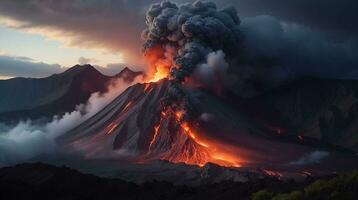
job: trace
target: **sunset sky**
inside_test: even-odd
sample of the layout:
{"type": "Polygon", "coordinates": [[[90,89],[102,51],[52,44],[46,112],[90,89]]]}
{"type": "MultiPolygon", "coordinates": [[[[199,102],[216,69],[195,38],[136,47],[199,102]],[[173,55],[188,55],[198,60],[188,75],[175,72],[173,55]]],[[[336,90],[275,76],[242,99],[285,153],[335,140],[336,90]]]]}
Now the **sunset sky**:
{"type": "MultiPolygon", "coordinates": [[[[79,63],[89,63],[96,65],[108,74],[118,72],[125,64],[134,69],[143,69],[145,65],[140,54],[140,50],[142,42],[140,34],[145,25],[145,12],[153,2],[161,2],[152,0],[37,0],[0,0],[0,79],[19,76],[32,77],[42,77],[63,71],[67,68],[79,63]]],[[[215,0],[219,6],[231,4],[236,7],[241,19],[261,15],[267,15],[277,18],[282,22],[301,25],[323,35],[327,40],[346,45],[350,48],[358,50],[357,28],[358,4],[357,0],[336,1],[318,0],[314,1],[306,0],[297,1],[277,0],[215,0]]],[[[184,1],[176,0],[176,2],[186,2],[184,1]]]]}

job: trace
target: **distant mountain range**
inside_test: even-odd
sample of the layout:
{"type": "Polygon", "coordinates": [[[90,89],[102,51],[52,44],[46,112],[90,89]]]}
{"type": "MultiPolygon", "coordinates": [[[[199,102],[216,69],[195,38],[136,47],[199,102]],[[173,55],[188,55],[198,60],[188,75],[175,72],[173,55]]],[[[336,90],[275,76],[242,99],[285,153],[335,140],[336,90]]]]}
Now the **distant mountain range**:
{"type": "Polygon", "coordinates": [[[76,65],[62,73],[53,75],[45,78],[15,78],[7,80],[0,80],[0,122],[12,122],[16,123],[20,120],[44,118],[48,118],[56,115],[60,115],[64,113],[73,111],[77,105],[86,102],[92,93],[96,92],[105,93],[110,82],[118,78],[122,78],[126,81],[130,82],[138,75],[142,72],[134,72],[128,68],[124,68],[121,72],[114,76],[106,76],[102,74],[90,65],[76,65]]]}

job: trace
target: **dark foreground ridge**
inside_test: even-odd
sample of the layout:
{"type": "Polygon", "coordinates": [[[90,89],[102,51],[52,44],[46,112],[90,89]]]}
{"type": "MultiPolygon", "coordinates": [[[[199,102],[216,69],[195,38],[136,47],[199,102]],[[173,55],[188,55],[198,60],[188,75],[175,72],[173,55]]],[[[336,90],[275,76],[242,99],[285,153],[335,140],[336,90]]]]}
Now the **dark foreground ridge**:
{"type": "Polygon", "coordinates": [[[244,183],[224,182],[196,187],[180,186],[175,186],[169,183],[156,181],[139,185],[118,179],[102,178],[87,174],[83,174],[75,170],[65,167],[56,167],[40,163],[22,164],[11,167],[7,167],[0,169],[0,199],[5,199],[9,200],[14,199],[79,199],[83,200],[90,199],[144,199],[148,200],[153,199],[157,200],[164,199],[250,199],[260,200],[261,199],[272,199],[275,197],[281,199],[341,199],[350,200],[357,199],[358,195],[358,191],[354,189],[358,188],[358,172],[353,172],[347,175],[342,175],[335,177],[327,178],[318,181],[313,178],[308,178],[303,182],[298,183],[293,181],[282,181],[272,178],[266,178],[251,182],[244,183]]]}

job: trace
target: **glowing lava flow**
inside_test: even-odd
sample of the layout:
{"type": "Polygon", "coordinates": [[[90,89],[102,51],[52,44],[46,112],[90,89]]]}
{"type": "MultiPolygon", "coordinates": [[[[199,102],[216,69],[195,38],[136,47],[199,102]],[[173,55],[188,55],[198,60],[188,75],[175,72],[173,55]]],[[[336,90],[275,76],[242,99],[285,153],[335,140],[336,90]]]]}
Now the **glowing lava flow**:
{"type": "Polygon", "coordinates": [[[109,129],[107,133],[107,134],[111,134],[118,126],[118,124],[115,124],[111,123],[107,128],[109,129]]]}
{"type": "Polygon", "coordinates": [[[215,142],[206,139],[206,140],[200,137],[189,127],[188,123],[182,123],[181,126],[184,131],[191,139],[193,141],[197,144],[201,146],[202,150],[206,151],[208,155],[208,159],[201,163],[197,163],[196,161],[190,161],[192,162],[187,164],[189,164],[193,163],[202,166],[209,162],[211,162],[222,166],[231,167],[240,167],[239,160],[236,156],[224,151],[220,146],[219,144],[215,144],[215,142]]]}
{"type": "MultiPolygon", "coordinates": [[[[173,112],[170,108],[160,113],[162,114],[158,124],[154,128],[154,132],[149,145],[148,154],[156,155],[158,155],[160,159],[167,160],[174,163],[178,163],[183,162],[190,165],[194,165],[203,166],[209,162],[228,167],[240,167],[241,160],[234,154],[226,150],[225,146],[223,145],[196,133],[190,126],[188,122],[183,122],[182,118],[185,112],[181,111],[173,112]],[[169,148],[164,150],[162,149],[157,149],[154,151],[158,138],[170,138],[171,143],[169,148]],[[167,127],[168,121],[178,125],[178,128],[173,130],[167,127]]],[[[163,141],[158,141],[159,142],[163,145],[163,141]]]]}
{"type": "Polygon", "coordinates": [[[156,140],[157,136],[159,131],[160,125],[158,125],[154,127],[154,134],[152,139],[151,139],[149,147],[148,152],[151,153],[151,150],[152,146],[156,140]]]}

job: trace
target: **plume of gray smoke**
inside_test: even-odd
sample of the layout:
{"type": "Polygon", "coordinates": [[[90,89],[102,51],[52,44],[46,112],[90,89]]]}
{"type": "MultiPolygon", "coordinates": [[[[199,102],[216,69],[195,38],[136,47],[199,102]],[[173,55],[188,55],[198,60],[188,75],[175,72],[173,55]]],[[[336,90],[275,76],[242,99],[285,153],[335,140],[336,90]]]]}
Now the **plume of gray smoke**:
{"type": "Polygon", "coordinates": [[[194,80],[209,87],[212,87],[211,84],[215,84],[217,82],[223,82],[226,76],[227,77],[228,77],[227,72],[229,66],[225,59],[225,56],[224,51],[220,50],[216,52],[212,52],[207,55],[207,58],[206,63],[200,64],[198,65],[193,74],[194,80]],[[215,80],[215,79],[219,79],[220,80],[215,80]]]}
{"type": "Polygon", "coordinates": [[[301,25],[287,23],[270,16],[257,16],[240,20],[234,7],[219,9],[211,2],[198,1],[179,5],[166,1],[161,3],[153,4],[146,14],[146,23],[147,27],[142,34],[144,40],[143,51],[144,55],[155,54],[158,60],[166,60],[166,66],[171,73],[171,78],[180,83],[189,79],[206,86],[221,84],[237,94],[244,97],[256,95],[265,90],[281,84],[286,81],[302,76],[311,76],[343,78],[358,66],[358,55],[351,42],[339,43],[327,39],[317,32],[301,25]],[[208,57],[213,56],[215,52],[223,55],[219,64],[225,66],[217,68],[222,70],[213,70],[210,66],[208,57]],[[224,74],[231,74],[225,77],[225,81],[214,81],[224,74]]]}
{"type": "Polygon", "coordinates": [[[230,7],[220,10],[218,10],[215,4],[210,2],[197,1],[191,4],[189,3],[179,5],[166,1],[161,3],[153,4],[146,14],[146,21],[147,27],[143,32],[142,36],[145,41],[143,48],[144,55],[154,51],[158,52],[158,58],[171,60],[173,66],[169,66],[172,78],[180,83],[187,77],[191,75],[199,64],[205,63],[208,54],[221,50],[229,57],[233,55],[228,52],[234,52],[238,49],[240,38],[239,29],[240,21],[234,7],[230,7]],[[173,49],[177,50],[173,54],[173,49]]]}

